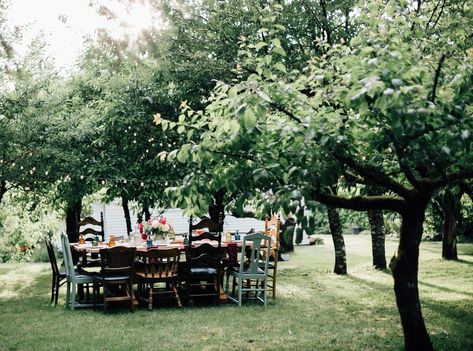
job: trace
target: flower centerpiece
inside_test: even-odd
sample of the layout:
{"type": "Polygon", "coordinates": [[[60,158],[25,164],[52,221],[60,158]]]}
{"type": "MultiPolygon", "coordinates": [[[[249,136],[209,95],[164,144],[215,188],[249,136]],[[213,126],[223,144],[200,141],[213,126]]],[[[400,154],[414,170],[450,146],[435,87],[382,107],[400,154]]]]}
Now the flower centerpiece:
{"type": "Polygon", "coordinates": [[[160,217],[155,217],[148,220],[144,222],[139,225],[140,232],[142,235],[143,240],[150,239],[156,240],[163,243],[169,243],[170,236],[174,235],[174,230],[172,225],[168,222],[166,218],[162,216],[158,216],[160,217]]]}

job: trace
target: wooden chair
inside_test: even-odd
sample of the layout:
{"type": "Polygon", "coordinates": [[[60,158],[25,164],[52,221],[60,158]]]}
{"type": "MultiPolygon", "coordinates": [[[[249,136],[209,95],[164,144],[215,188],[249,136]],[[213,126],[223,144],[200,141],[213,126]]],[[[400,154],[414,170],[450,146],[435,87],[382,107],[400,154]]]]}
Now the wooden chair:
{"type": "Polygon", "coordinates": [[[52,275],[51,298],[51,303],[54,302],[54,306],[56,306],[58,301],[59,288],[66,282],[67,276],[66,272],[60,271],[57,264],[57,260],[55,254],[54,249],[50,240],[45,237],[45,244],[47,249],[50,262],[52,271],[52,275]]]}
{"type": "Polygon", "coordinates": [[[103,287],[103,299],[104,311],[105,313],[110,302],[125,301],[129,301],[130,305],[130,309],[133,313],[134,307],[134,295],[132,286],[134,277],[134,264],[136,252],[136,247],[115,246],[116,247],[100,249],[101,269],[100,273],[94,275],[94,304],[96,301],[95,296],[97,296],[100,285],[103,287]]]}
{"type": "Polygon", "coordinates": [[[186,263],[184,273],[184,278],[186,285],[186,295],[188,303],[195,298],[216,298],[218,303],[222,284],[221,283],[223,276],[222,258],[221,237],[221,233],[213,234],[206,232],[202,234],[197,236],[190,236],[189,240],[189,244],[186,248],[186,263]],[[204,240],[214,241],[214,246],[210,243],[204,243],[197,246],[192,242],[204,240]]]}
{"type": "MultiPolygon", "coordinates": [[[[83,235],[85,241],[93,241],[97,235],[99,241],[104,241],[105,235],[104,231],[104,227],[103,212],[101,212],[99,221],[90,216],[84,218],[77,223],[77,228],[78,236],[83,235]]],[[[100,260],[99,255],[95,253],[91,254],[85,254],[84,252],[81,262],[81,266],[86,267],[100,267],[100,260]]]]}
{"type": "Polygon", "coordinates": [[[87,273],[82,271],[76,271],[74,268],[68,237],[63,233],[61,236],[61,243],[63,251],[64,257],[64,263],[66,271],[67,290],[66,295],[66,308],[73,310],[77,307],[90,307],[94,305],[90,303],[83,304],[76,302],[77,289],[78,285],[87,285],[94,283],[94,279],[93,275],[87,273]]]}
{"type": "Polygon", "coordinates": [[[242,303],[243,293],[245,293],[247,299],[250,299],[250,294],[255,292],[254,299],[261,302],[266,306],[267,284],[268,279],[269,259],[271,246],[263,242],[271,242],[271,237],[259,233],[246,235],[243,240],[243,247],[248,249],[241,251],[240,264],[238,268],[232,267],[228,267],[229,276],[233,277],[232,290],[231,295],[229,292],[229,279],[227,279],[226,290],[230,301],[238,303],[240,307],[242,303]],[[238,296],[235,295],[235,287],[238,287],[238,296]],[[251,241],[251,245],[247,244],[251,241]],[[260,296],[262,292],[262,297],[260,296]]]}
{"type": "Polygon", "coordinates": [[[191,237],[194,230],[207,228],[209,232],[217,233],[221,233],[223,230],[223,223],[222,216],[223,218],[222,214],[219,218],[219,222],[218,223],[213,221],[209,218],[203,217],[198,223],[194,224],[193,223],[193,218],[191,215],[189,222],[189,237],[191,237]]]}
{"type": "Polygon", "coordinates": [[[182,306],[176,287],[177,283],[180,278],[178,268],[180,257],[180,251],[178,247],[171,249],[150,249],[145,252],[139,253],[138,257],[143,266],[143,271],[135,273],[138,284],[138,290],[140,298],[146,301],[149,310],[152,310],[153,304],[153,296],[159,297],[159,299],[175,299],[178,306],[182,306]],[[163,288],[158,288],[153,285],[159,283],[165,283],[163,288]]]}
{"type": "MultiPolygon", "coordinates": [[[[276,291],[277,275],[280,245],[280,238],[281,224],[279,215],[273,215],[271,219],[267,217],[265,221],[265,229],[264,234],[271,237],[269,259],[271,260],[268,264],[268,289],[272,294],[272,298],[275,299],[276,297],[276,291]]],[[[265,246],[269,243],[264,243],[265,246]]]]}

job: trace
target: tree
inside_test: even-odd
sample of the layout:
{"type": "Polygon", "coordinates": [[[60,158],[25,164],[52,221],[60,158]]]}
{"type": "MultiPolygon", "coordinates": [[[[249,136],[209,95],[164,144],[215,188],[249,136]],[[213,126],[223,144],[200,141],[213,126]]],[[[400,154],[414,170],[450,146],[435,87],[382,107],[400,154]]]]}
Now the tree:
{"type": "Polygon", "coordinates": [[[314,57],[305,71],[288,71],[285,65],[285,52],[278,37],[281,29],[276,26],[267,29],[265,40],[259,43],[242,44],[245,55],[240,67],[253,73],[233,85],[219,84],[212,93],[205,115],[189,113],[180,125],[205,130],[198,141],[193,140],[171,156],[183,161],[212,160],[211,176],[187,178],[181,188],[171,190],[182,196],[206,200],[198,192],[204,189],[225,188],[231,191],[241,186],[243,178],[250,191],[240,193],[260,203],[262,208],[277,205],[309,222],[301,206],[301,200],[309,207],[318,202],[331,206],[363,211],[382,209],[399,213],[402,219],[398,250],[390,262],[397,302],[405,337],[406,350],[432,350],[432,345],[422,317],[417,280],[419,247],[421,240],[426,208],[435,190],[473,177],[470,131],[473,127],[471,104],[472,97],[471,58],[467,35],[458,24],[468,11],[468,4],[454,5],[442,13],[448,15],[448,29],[435,26],[436,36],[432,39],[425,38],[424,21],[426,16],[396,3],[380,8],[377,3],[370,3],[360,9],[361,30],[348,45],[321,46],[328,52],[324,57],[314,57]],[[341,182],[341,175],[358,184],[380,187],[386,195],[376,196],[362,195],[352,196],[334,195],[329,190],[334,183],[341,182]]]}

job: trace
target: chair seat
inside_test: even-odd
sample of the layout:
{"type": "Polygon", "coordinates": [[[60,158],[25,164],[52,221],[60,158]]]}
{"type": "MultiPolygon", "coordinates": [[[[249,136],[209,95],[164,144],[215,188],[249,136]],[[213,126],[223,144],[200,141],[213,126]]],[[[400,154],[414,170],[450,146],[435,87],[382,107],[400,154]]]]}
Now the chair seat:
{"type": "Polygon", "coordinates": [[[102,281],[110,282],[115,281],[119,281],[126,280],[130,279],[130,276],[126,274],[120,275],[105,275],[98,273],[94,275],[94,279],[102,281]]]}
{"type": "Polygon", "coordinates": [[[173,278],[177,278],[178,276],[178,274],[176,273],[168,272],[168,274],[165,274],[161,275],[155,274],[154,276],[150,274],[147,275],[146,273],[142,272],[136,272],[135,274],[138,278],[139,279],[145,281],[151,281],[163,279],[173,278]]]}
{"type": "Polygon", "coordinates": [[[250,273],[249,269],[245,269],[241,272],[240,273],[239,268],[233,267],[229,267],[230,273],[230,274],[235,275],[253,275],[251,276],[260,275],[265,275],[264,270],[259,268],[257,272],[255,273],[250,273]]]}
{"type": "MultiPolygon", "coordinates": [[[[268,269],[274,269],[275,267],[274,263],[272,262],[268,262],[268,269]]],[[[259,265],[260,268],[264,268],[265,264],[264,262],[260,262],[259,265]]]]}
{"type": "Polygon", "coordinates": [[[192,267],[190,270],[190,274],[196,276],[202,276],[213,275],[217,274],[217,270],[215,268],[207,267],[192,267]]]}

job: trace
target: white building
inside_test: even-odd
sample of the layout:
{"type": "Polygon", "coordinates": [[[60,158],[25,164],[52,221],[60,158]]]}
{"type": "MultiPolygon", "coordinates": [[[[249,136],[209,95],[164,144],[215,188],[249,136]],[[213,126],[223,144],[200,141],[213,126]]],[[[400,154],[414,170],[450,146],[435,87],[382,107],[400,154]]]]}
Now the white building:
{"type": "MultiPolygon", "coordinates": [[[[100,213],[103,213],[104,222],[105,240],[107,240],[108,236],[111,234],[118,236],[127,235],[126,224],[122,206],[115,203],[107,204],[100,204],[96,203],[92,205],[92,216],[97,219],[100,219],[100,213]]],[[[234,232],[237,230],[242,233],[246,233],[253,228],[256,231],[264,231],[264,221],[259,220],[252,218],[236,218],[232,216],[226,215],[224,221],[224,232],[228,230],[234,232]]],[[[183,215],[183,210],[174,208],[165,210],[162,214],[174,227],[176,234],[187,234],[189,226],[189,217],[183,215]]],[[[135,212],[134,214],[130,208],[131,223],[133,228],[137,222],[137,217],[135,212]]]]}

